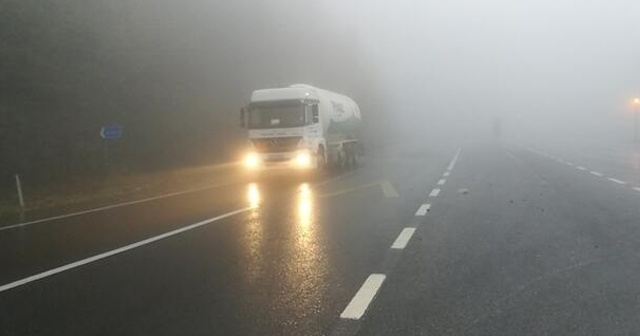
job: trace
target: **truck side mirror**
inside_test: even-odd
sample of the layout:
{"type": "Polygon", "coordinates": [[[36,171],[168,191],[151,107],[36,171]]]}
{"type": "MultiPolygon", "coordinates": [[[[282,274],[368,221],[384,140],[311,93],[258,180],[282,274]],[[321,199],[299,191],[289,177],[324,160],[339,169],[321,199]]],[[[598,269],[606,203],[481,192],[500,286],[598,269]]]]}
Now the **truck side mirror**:
{"type": "Polygon", "coordinates": [[[240,124],[241,128],[245,128],[246,127],[246,123],[245,121],[246,117],[245,116],[247,112],[247,109],[245,108],[241,108],[240,113],[240,124]]]}
{"type": "Polygon", "coordinates": [[[320,122],[319,117],[318,105],[313,105],[312,108],[312,117],[313,123],[318,123],[320,122]]]}

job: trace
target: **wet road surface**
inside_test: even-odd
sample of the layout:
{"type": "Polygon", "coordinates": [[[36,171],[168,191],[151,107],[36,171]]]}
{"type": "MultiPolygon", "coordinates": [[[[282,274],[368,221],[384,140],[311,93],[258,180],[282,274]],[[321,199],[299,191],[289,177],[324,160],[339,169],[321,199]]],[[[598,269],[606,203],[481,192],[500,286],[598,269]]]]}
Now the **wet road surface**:
{"type": "Polygon", "coordinates": [[[640,190],[635,168],[610,159],[611,171],[625,171],[623,184],[614,176],[596,176],[578,163],[570,165],[557,160],[548,148],[514,147],[489,143],[466,145],[415,145],[389,149],[371,156],[355,171],[327,176],[289,176],[280,174],[258,179],[228,177],[232,183],[115,208],[0,231],[0,335],[523,335],[634,334],[640,332],[637,314],[640,303],[640,282],[636,281],[640,248],[640,190]]]}

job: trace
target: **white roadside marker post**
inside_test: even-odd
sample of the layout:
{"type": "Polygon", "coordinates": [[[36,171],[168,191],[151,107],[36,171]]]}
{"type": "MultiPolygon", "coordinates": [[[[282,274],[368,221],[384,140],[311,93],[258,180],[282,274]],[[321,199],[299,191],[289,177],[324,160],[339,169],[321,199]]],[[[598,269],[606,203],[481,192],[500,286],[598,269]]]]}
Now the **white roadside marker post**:
{"type": "Polygon", "coordinates": [[[25,207],[23,194],[21,182],[20,178],[18,174],[16,174],[15,177],[17,193],[20,209],[20,222],[24,222],[24,207],[25,207]]]}
{"type": "Polygon", "coordinates": [[[17,192],[19,203],[21,210],[25,209],[24,208],[24,201],[21,183],[20,177],[17,173],[15,176],[17,192]]]}

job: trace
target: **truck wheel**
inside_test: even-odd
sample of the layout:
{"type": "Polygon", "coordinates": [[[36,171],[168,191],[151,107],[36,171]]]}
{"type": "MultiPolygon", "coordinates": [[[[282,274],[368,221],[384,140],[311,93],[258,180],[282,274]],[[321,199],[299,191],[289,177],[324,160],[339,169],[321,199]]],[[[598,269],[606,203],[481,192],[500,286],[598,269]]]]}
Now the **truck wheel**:
{"type": "Polygon", "coordinates": [[[349,144],[345,151],[345,158],[346,160],[345,165],[349,170],[354,169],[357,165],[357,154],[355,146],[353,144],[349,144]]]}
{"type": "Polygon", "coordinates": [[[358,167],[358,153],[354,150],[351,154],[351,168],[354,169],[358,167]]]}
{"type": "Polygon", "coordinates": [[[343,150],[339,150],[337,154],[335,165],[337,171],[341,171],[346,168],[346,164],[347,162],[346,158],[346,154],[343,150]]]}
{"type": "Polygon", "coordinates": [[[322,170],[326,168],[327,164],[326,153],[324,147],[320,147],[320,149],[318,151],[316,158],[316,168],[320,170],[322,170]]]}

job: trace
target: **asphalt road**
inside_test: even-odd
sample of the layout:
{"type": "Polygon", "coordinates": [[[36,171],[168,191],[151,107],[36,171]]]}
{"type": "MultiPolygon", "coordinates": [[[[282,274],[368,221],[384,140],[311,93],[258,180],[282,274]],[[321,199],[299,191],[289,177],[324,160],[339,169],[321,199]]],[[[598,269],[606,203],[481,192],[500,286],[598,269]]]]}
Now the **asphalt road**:
{"type": "Polygon", "coordinates": [[[634,167],[615,160],[600,160],[611,167],[598,176],[584,163],[573,163],[552,148],[515,147],[489,142],[462,146],[438,143],[396,147],[370,155],[357,171],[328,176],[294,176],[280,173],[262,179],[238,178],[227,184],[0,231],[0,335],[544,335],[627,335],[640,333],[640,283],[638,278],[640,243],[640,180],[634,167]],[[624,179],[604,172],[620,172],[624,179]]]}

